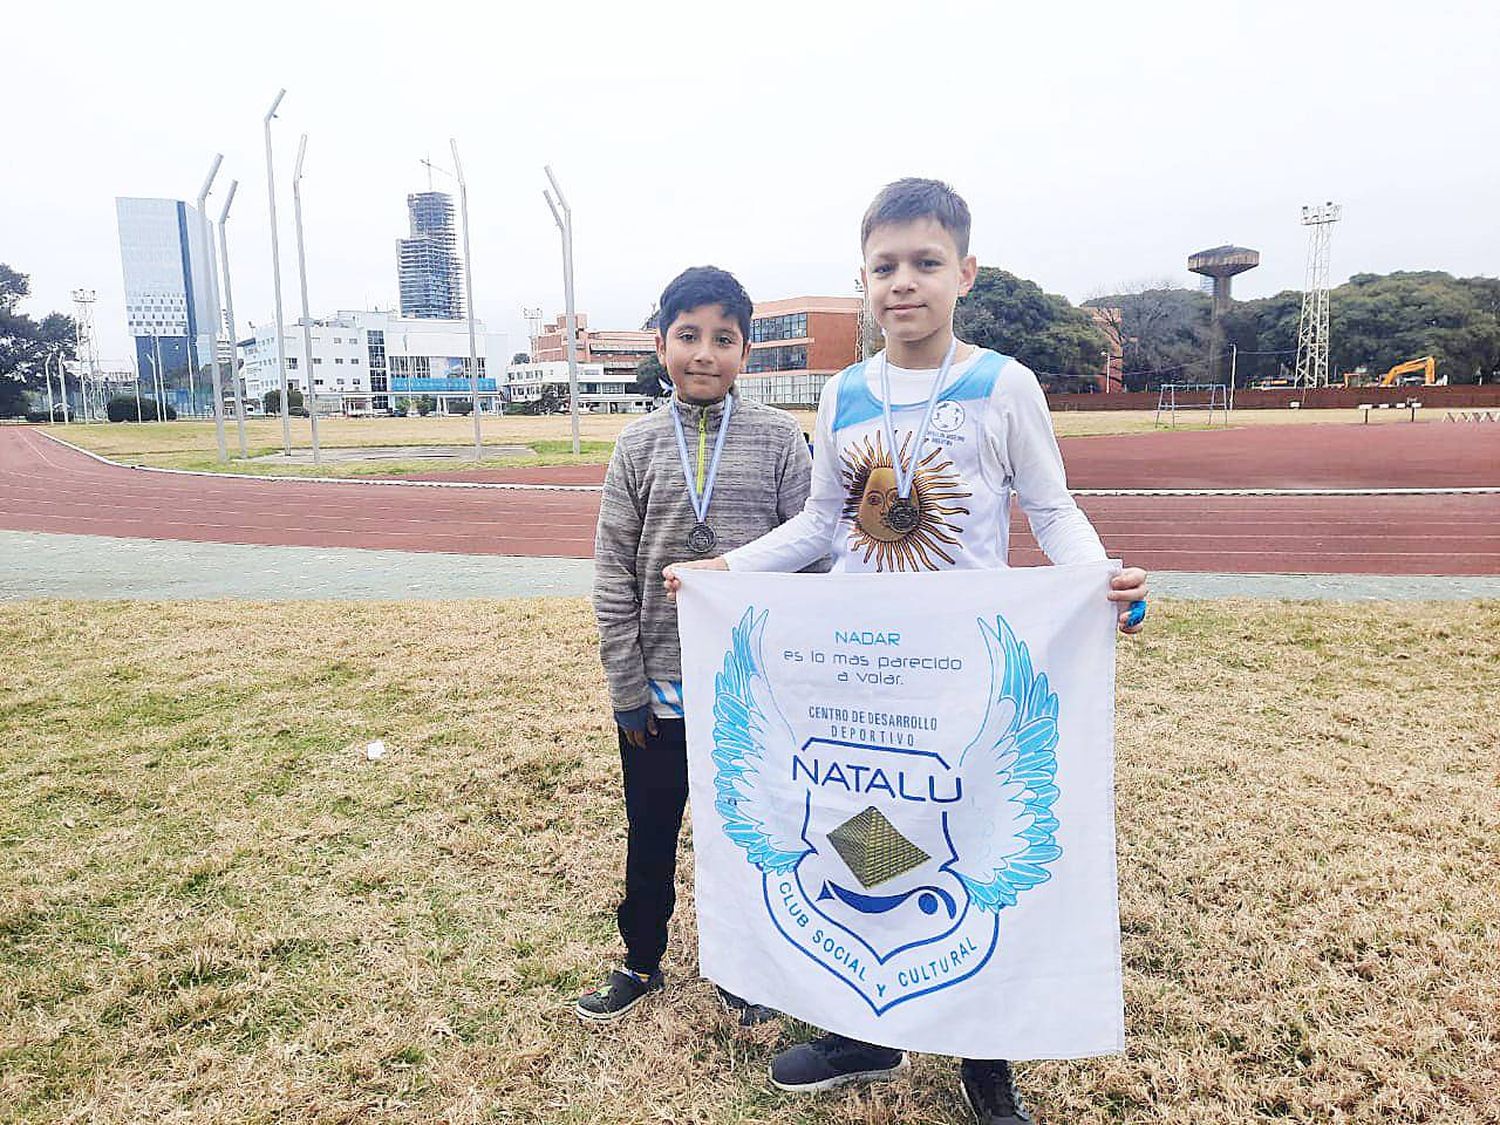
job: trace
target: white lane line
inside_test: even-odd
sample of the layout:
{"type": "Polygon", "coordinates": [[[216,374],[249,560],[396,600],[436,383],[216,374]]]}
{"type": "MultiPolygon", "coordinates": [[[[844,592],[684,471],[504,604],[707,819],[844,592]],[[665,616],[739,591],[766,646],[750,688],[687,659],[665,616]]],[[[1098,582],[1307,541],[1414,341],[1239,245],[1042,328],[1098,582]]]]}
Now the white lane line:
{"type": "MultiPolygon", "coordinates": [[[[506,482],[476,482],[235,474],[125,464],[111,460],[46,431],[37,432],[104,465],[150,473],[209,478],[217,480],[248,480],[281,483],[307,483],[330,484],[526,491],[601,492],[602,485],[543,484],[506,482]]],[[[1169,497],[1184,496],[1237,497],[1261,497],[1481,495],[1500,495],[1500,486],[1434,487],[1299,488],[1171,488],[1071,489],[1072,495],[1082,497],[1169,497]]]]}

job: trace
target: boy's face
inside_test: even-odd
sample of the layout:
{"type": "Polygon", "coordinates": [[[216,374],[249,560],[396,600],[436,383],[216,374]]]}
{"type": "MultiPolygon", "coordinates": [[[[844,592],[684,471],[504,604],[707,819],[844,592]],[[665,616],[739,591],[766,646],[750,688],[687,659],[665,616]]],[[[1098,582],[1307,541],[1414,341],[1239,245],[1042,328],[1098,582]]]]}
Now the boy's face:
{"type": "Polygon", "coordinates": [[[667,371],[678,396],[685,402],[703,404],[720,401],[730,391],[749,354],[750,344],[744,337],[736,320],[719,304],[700,306],[681,312],[665,331],[657,330],[657,346],[658,358],[667,371]]]}
{"type": "Polygon", "coordinates": [[[975,280],[978,265],[974,256],[960,256],[952,235],[936,220],[926,217],[906,223],[875,226],[865,244],[862,276],[873,314],[888,338],[911,344],[951,329],[953,313],[958,298],[969,292],[975,280]]]}

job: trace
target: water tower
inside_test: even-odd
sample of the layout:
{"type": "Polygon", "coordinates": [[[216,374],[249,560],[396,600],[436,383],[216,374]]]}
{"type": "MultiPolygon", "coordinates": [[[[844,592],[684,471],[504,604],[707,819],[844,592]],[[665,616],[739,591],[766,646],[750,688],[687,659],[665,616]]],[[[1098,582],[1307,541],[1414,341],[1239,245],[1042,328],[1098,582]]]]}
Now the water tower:
{"type": "Polygon", "coordinates": [[[1223,356],[1223,318],[1231,305],[1231,280],[1233,276],[1259,266],[1259,251],[1231,245],[1225,245],[1196,253],[1188,258],[1189,271],[1213,278],[1213,300],[1211,322],[1208,383],[1217,384],[1226,382],[1222,376],[1223,356]]]}

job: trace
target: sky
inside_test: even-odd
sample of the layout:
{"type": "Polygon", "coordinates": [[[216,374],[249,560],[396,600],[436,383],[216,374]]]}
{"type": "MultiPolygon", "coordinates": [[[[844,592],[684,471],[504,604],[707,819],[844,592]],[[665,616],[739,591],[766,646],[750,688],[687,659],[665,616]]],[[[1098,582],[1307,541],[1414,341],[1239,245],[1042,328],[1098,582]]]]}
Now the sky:
{"type": "Polygon", "coordinates": [[[1162,281],[1193,285],[1184,261],[1193,251],[1230,242],[1260,250],[1262,266],[1235,279],[1237,297],[1302,288],[1308,247],[1300,206],[1334,199],[1344,207],[1332,239],[1332,275],[1437,268],[1463,276],[1500,274],[1500,155],[1494,109],[1500,102],[1500,5],[1491,0],[1070,3],[847,2],[479,4],[321,2],[65,4],[6,2],[7,161],[0,175],[0,260],[31,276],[30,314],[72,310],[71,290],[94,288],[101,358],[122,360],[129,352],[114,205],[116,195],[195,198],[216,152],[225,158],[208,210],[216,218],[230,179],[240,180],[228,227],[238,328],[273,319],[263,117],[280,87],[288,90],[273,125],[284,303],[289,321],[299,307],[290,179],[300,133],[308,134],[303,195],[312,312],[396,305],[395,240],[406,232],[406,193],[428,188],[424,157],[451,169],[449,138],[456,138],[468,184],[476,313],[523,350],[526,306],[560,312],[563,295],[558,233],[541,193],[550,163],[574,211],[577,304],[595,328],[639,328],[665,283],[685,266],[710,263],[735,271],[755,299],[854,293],[860,214],[882,184],[908,174],[945,178],[970,202],[975,255],[1075,300],[1162,281]]]}

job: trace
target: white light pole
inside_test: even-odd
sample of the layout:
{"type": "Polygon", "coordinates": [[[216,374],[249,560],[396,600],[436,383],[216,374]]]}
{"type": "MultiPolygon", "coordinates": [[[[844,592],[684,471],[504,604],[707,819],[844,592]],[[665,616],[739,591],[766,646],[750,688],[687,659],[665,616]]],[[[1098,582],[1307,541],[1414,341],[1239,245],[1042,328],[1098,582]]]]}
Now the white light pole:
{"type": "Polygon", "coordinates": [[[220,267],[223,273],[223,290],[226,313],[226,324],[229,346],[229,371],[234,393],[235,411],[240,455],[243,459],[248,456],[246,436],[244,404],[237,364],[237,346],[226,229],[228,215],[237,190],[238,180],[232,180],[219,217],[218,226],[220,254],[220,267]]]}
{"type": "Polygon", "coordinates": [[[165,379],[162,372],[162,363],[159,336],[154,330],[152,335],[153,347],[153,370],[156,383],[158,399],[158,421],[167,421],[167,400],[165,379]]]}
{"type": "Polygon", "coordinates": [[[278,93],[263,120],[270,224],[270,236],[273,267],[273,286],[277,352],[279,368],[284,455],[291,456],[291,443],[289,413],[289,395],[281,289],[272,142],[271,137],[271,122],[286,91],[283,87],[278,93]]]}
{"type": "Polygon", "coordinates": [[[220,464],[228,461],[223,415],[223,399],[218,344],[222,318],[222,310],[219,299],[217,273],[213,261],[213,238],[206,212],[206,200],[223,159],[221,154],[216,154],[196,201],[205,260],[209,267],[209,292],[213,319],[210,340],[211,379],[217,453],[220,464]]]}
{"type": "Polygon", "coordinates": [[[48,407],[48,425],[52,424],[56,421],[55,404],[52,387],[51,366],[55,354],[49,353],[44,359],[44,377],[45,381],[48,407]]]}
{"type": "Polygon", "coordinates": [[[320,456],[311,330],[312,322],[310,313],[306,269],[300,184],[307,137],[304,132],[301,137],[292,181],[298,262],[301,297],[303,337],[307,364],[306,379],[308,389],[307,398],[309,418],[311,429],[311,445],[314,465],[320,464],[320,456]]]}
{"type": "Polygon", "coordinates": [[[137,423],[143,422],[140,388],[140,384],[141,376],[139,362],[139,357],[138,352],[132,356],[132,365],[135,377],[134,380],[135,402],[137,410],[137,423]]]}
{"type": "Polygon", "coordinates": [[[572,451],[575,456],[580,453],[579,428],[579,399],[576,336],[576,317],[574,301],[571,211],[549,166],[543,167],[552,189],[551,193],[544,188],[544,195],[562,237],[565,296],[565,324],[566,351],[569,368],[572,451]],[[554,203],[553,192],[557,195],[554,203]]]}
{"type": "MultiPolygon", "coordinates": [[[[66,382],[66,361],[59,359],[58,378],[63,410],[64,425],[70,423],[73,419],[74,413],[69,406],[66,382]]],[[[80,375],[80,390],[82,385],[82,380],[80,375]]]]}
{"type": "Polygon", "coordinates": [[[456,178],[459,186],[461,216],[463,228],[463,248],[470,361],[470,376],[474,441],[474,457],[476,461],[483,460],[479,391],[479,378],[472,279],[472,262],[470,246],[466,183],[455,140],[450,137],[450,147],[455,165],[456,178]]]}

